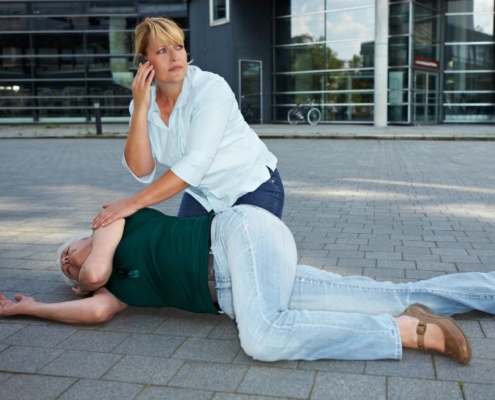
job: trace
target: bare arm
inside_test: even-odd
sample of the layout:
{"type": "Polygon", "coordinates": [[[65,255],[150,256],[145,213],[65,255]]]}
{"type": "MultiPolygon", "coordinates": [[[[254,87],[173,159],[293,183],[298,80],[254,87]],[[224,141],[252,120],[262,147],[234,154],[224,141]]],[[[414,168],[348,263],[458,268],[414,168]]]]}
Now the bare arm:
{"type": "Polygon", "coordinates": [[[0,292],[0,315],[5,316],[25,315],[67,323],[75,323],[92,324],[101,323],[110,320],[117,313],[125,309],[127,305],[119,300],[105,288],[101,288],[96,291],[92,297],[71,301],[56,303],[45,303],[37,302],[34,298],[17,294],[15,296],[16,302],[13,302],[8,299],[0,292]]]}
{"type": "Polygon", "coordinates": [[[173,171],[169,170],[164,175],[131,198],[126,199],[103,205],[104,209],[93,219],[92,228],[95,229],[109,225],[118,218],[123,218],[132,214],[140,209],[162,202],[174,196],[187,187],[189,184],[177,176],[173,171]]]}
{"type": "Polygon", "coordinates": [[[92,239],[91,251],[81,268],[78,276],[79,288],[80,292],[90,292],[98,289],[106,284],[111,274],[114,254],[117,247],[122,237],[125,223],[125,219],[119,219],[107,226],[101,228],[94,231],[92,239]]]}
{"type": "Polygon", "coordinates": [[[132,115],[129,130],[129,134],[124,149],[124,154],[127,164],[131,170],[136,176],[141,177],[150,174],[153,170],[155,165],[152,153],[148,130],[147,114],[151,103],[150,96],[150,88],[154,75],[153,66],[148,62],[139,65],[137,73],[132,85],[132,89],[134,106],[134,111],[132,115]]]}

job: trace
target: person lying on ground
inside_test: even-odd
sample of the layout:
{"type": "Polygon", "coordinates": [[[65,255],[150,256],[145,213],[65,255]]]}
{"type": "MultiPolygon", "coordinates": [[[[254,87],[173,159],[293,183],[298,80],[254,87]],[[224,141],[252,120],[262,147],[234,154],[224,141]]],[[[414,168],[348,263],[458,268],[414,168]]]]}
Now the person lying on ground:
{"type": "Polygon", "coordinates": [[[241,347],[249,355],[261,361],[334,359],[349,360],[401,359],[403,347],[433,350],[446,355],[462,363],[468,363],[472,356],[468,338],[458,323],[448,316],[475,310],[495,314],[495,272],[450,274],[412,283],[379,282],[363,276],[344,276],[297,263],[297,252],[293,235],[282,221],[268,212],[254,206],[240,205],[214,215],[186,218],[167,216],[156,210],[145,208],[124,219],[120,219],[105,227],[70,239],[59,249],[58,262],[62,272],[79,296],[90,296],[77,300],[50,304],[38,302],[33,298],[17,294],[14,302],[0,295],[0,316],[26,315],[63,322],[96,324],[107,321],[128,306],[147,307],[174,307],[202,313],[225,313],[237,323],[241,347]]]}

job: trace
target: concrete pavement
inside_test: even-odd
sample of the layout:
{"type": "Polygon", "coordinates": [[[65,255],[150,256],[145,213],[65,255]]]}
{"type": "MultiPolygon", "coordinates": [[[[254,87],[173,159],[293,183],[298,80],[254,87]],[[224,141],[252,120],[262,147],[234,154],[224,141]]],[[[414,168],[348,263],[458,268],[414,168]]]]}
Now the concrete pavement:
{"type": "MultiPolygon", "coordinates": [[[[235,324],[224,316],[197,315],[170,309],[129,309],[108,323],[95,326],[67,325],[29,318],[0,318],[0,399],[184,399],[247,400],[292,399],[451,399],[478,400],[495,398],[495,317],[475,312],[456,317],[471,338],[474,356],[470,366],[463,366],[434,353],[406,350],[402,361],[289,361],[269,363],[255,362],[240,349],[235,324]]],[[[362,275],[395,282],[412,281],[460,271],[495,271],[495,142],[472,141],[396,140],[322,140],[266,139],[266,143],[279,159],[279,168],[286,187],[285,221],[296,237],[300,262],[345,275],[362,275]]],[[[58,245],[68,237],[83,230],[104,202],[127,196],[142,188],[120,165],[124,139],[0,140],[0,290],[11,297],[18,292],[49,302],[74,299],[70,290],[64,283],[53,262],[58,245]]],[[[178,197],[156,207],[171,214],[177,213],[178,197]]]]}

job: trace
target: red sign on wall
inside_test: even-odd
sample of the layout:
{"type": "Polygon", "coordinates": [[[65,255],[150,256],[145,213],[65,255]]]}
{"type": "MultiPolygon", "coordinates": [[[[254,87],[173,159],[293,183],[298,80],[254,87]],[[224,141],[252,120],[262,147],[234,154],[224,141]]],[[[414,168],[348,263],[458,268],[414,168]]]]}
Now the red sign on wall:
{"type": "Polygon", "coordinates": [[[439,63],[437,60],[429,58],[417,56],[415,56],[414,61],[414,66],[420,68],[428,69],[437,71],[439,68],[439,63]]]}

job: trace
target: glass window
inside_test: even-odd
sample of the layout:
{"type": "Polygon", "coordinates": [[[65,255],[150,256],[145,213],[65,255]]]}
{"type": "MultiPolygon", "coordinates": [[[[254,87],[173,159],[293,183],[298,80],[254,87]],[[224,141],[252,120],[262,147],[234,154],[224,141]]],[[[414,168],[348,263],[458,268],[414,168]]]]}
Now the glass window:
{"type": "Polygon", "coordinates": [[[86,10],[86,2],[81,1],[75,2],[69,2],[35,2],[31,3],[31,13],[35,15],[61,15],[80,14],[84,14],[86,10]]]}
{"type": "Polygon", "coordinates": [[[90,1],[86,6],[86,2],[82,4],[84,4],[86,8],[85,13],[90,14],[94,14],[98,15],[105,14],[127,14],[136,12],[134,1],[130,0],[108,0],[104,1],[98,0],[100,1],[90,1]]]}
{"type": "Polygon", "coordinates": [[[446,13],[467,13],[471,12],[480,13],[489,13],[493,14],[494,10],[494,4],[493,0],[446,0],[446,13]]]}
{"type": "Polygon", "coordinates": [[[77,17],[56,17],[30,18],[31,30],[36,31],[61,31],[82,30],[87,28],[87,18],[79,16],[77,17]]]}
{"type": "Polygon", "coordinates": [[[324,20],[324,14],[313,14],[309,15],[296,16],[289,18],[275,19],[276,39],[276,44],[305,43],[309,43],[319,41],[325,41],[324,20]]]}
{"type": "Polygon", "coordinates": [[[13,16],[27,13],[27,3],[25,2],[21,2],[17,1],[17,2],[8,3],[4,3],[0,4],[0,15],[6,15],[13,16]]]}
{"type": "Polygon", "coordinates": [[[364,45],[358,41],[349,41],[347,42],[342,42],[323,44],[317,44],[305,46],[279,47],[275,49],[276,67],[277,72],[303,71],[354,68],[363,67],[364,61],[364,57],[361,53],[364,45]]]}
{"type": "Polygon", "coordinates": [[[495,44],[482,44],[476,45],[472,44],[458,44],[454,45],[445,45],[445,61],[448,70],[491,70],[495,69],[495,44]]]}
{"type": "Polygon", "coordinates": [[[353,39],[374,40],[375,30],[375,7],[368,7],[366,8],[345,10],[326,13],[325,17],[326,27],[326,41],[353,39]]]}
{"type": "Polygon", "coordinates": [[[494,26],[494,15],[472,15],[450,15],[446,16],[446,42],[480,42],[495,41],[494,26]]]}
{"type": "Polygon", "coordinates": [[[342,9],[359,7],[368,6],[375,6],[375,0],[326,0],[326,9],[329,10],[335,10],[342,9]]]}
{"type": "Polygon", "coordinates": [[[389,66],[407,66],[409,58],[408,56],[409,42],[409,37],[390,37],[389,40],[389,66]]]}
{"type": "Polygon", "coordinates": [[[414,56],[417,57],[421,57],[433,60],[439,61],[440,59],[440,54],[441,48],[440,44],[432,44],[414,43],[414,56]]]}
{"type": "Polygon", "coordinates": [[[0,31],[4,32],[21,31],[25,31],[29,30],[29,20],[26,18],[0,18],[0,31]]]}
{"type": "Polygon", "coordinates": [[[372,71],[340,71],[324,72],[300,75],[296,74],[276,75],[274,82],[274,91],[279,92],[296,90],[297,83],[300,87],[300,90],[307,91],[357,90],[372,90],[374,86],[374,76],[372,71]]]}
{"type": "Polygon", "coordinates": [[[439,15],[435,11],[427,9],[418,5],[414,5],[414,20],[413,33],[416,39],[419,40],[429,42],[438,42],[441,40],[440,33],[441,20],[439,15]]]}
{"type": "Polygon", "coordinates": [[[230,0],[209,0],[210,16],[210,26],[220,25],[230,22],[230,13],[229,8],[230,0]]]}
{"type": "Polygon", "coordinates": [[[275,0],[275,16],[294,15],[314,12],[323,11],[325,10],[325,0],[275,0]]]}
{"type": "Polygon", "coordinates": [[[488,91],[486,90],[495,91],[495,75],[491,72],[483,73],[446,73],[444,77],[446,91],[488,91]]]}
{"type": "Polygon", "coordinates": [[[404,3],[400,4],[396,4],[390,5],[389,26],[389,35],[395,35],[408,34],[409,32],[410,7],[410,3],[404,3]]]}

